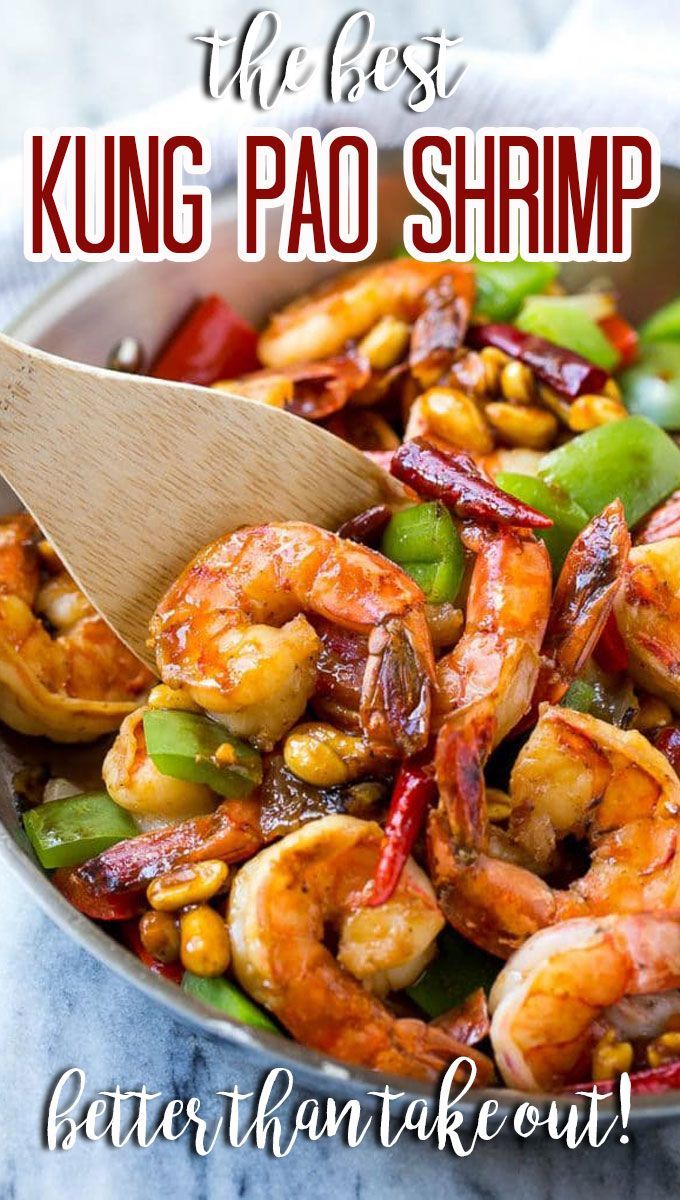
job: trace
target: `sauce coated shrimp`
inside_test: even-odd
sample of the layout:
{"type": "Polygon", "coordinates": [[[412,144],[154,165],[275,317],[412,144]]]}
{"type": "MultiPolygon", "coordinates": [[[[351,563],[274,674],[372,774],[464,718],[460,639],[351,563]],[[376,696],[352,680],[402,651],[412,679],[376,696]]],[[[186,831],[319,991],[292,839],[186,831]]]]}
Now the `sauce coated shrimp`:
{"type": "Polygon", "coordinates": [[[273,316],[259,339],[258,354],[265,366],[278,368],[300,361],[323,359],[339,353],[347,342],[362,337],[383,317],[392,316],[410,322],[417,318],[423,293],[444,276],[453,276],[460,294],[470,300],[474,290],[472,271],[464,264],[424,263],[402,258],[341,274],[311,293],[293,302],[273,316]]]}
{"type": "Polygon", "coordinates": [[[671,537],[654,543],[637,545],[631,550],[623,588],[615,605],[616,621],[629,655],[628,670],[635,681],[655,694],[662,696],[676,711],[680,711],[680,537],[671,537]]]}
{"type": "Polygon", "coordinates": [[[363,678],[360,712],[363,730],[377,751],[411,753],[425,745],[429,734],[433,657],[422,592],[410,578],[380,554],[306,523],[283,522],[238,530],[205,548],[166,593],[151,622],[151,632],[163,681],[173,686],[182,686],[196,703],[222,719],[232,733],[250,738],[269,749],[297,722],[314,690],[320,641],[305,612],[368,636],[368,656],[363,678]]]}
{"type": "Polygon", "coordinates": [[[145,667],[126,649],[73,583],[27,513],[0,520],[0,719],[21,733],[46,736],[57,742],[86,742],[114,729],[138,703],[153,681],[145,667]]]}
{"type": "Polygon", "coordinates": [[[437,777],[440,789],[440,806],[431,816],[427,834],[431,873],[441,905],[450,923],[473,942],[504,958],[541,927],[578,916],[671,909],[680,905],[680,864],[679,843],[680,781],[666,759],[638,731],[624,731],[589,716],[563,708],[546,708],[516,761],[511,778],[511,811],[507,835],[489,828],[482,769],[493,737],[493,714],[489,706],[479,705],[473,715],[450,720],[440,733],[437,748],[437,777]],[[567,837],[585,842],[590,852],[589,870],[565,887],[553,887],[540,876],[560,869],[560,848],[567,837]]]}
{"type": "Polygon", "coordinates": [[[658,912],[596,919],[576,919],[537,933],[511,958],[495,982],[489,998],[492,1015],[491,1038],[497,1064],[506,1085],[529,1091],[552,1090],[591,1078],[591,1055],[602,1032],[601,1021],[617,1026],[617,1006],[624,1006],[628,997],[648,996],[680,988],[680,912],[658,912]]]}
{"type": "Polygon", "coordinates": [[[276,1016],[300,1043],[355,1064],[432,1081],[460,1054],[473,1058],[478,1067],[477,1082],[488,1082],[493,1071],[485,1055],[455,1040],[444,1030],[413,1019],[396,1019],[377,996],[414,982],[433,953],[435,939],[444,923],[427,877],[410,859],[392,899],[379,909],[350,909],[350,899],[372,876],[383,835],[378,824],[338,815],[316,820],[263,851],[238,871],[230,894],[228,920],[234,970],[241,985],[276,1016]],[[324,932],[331,927],[339,937],[337,959],[324,943],[324,932]]]}
{"type": "Polygon", "coordinates": [[[492,702],[496,720],[494,743],[500,741],[518,722],[530,705],[540,666],[539,653],[550,610],[551,568],[545,545],[531,536],[515,530],[484,531],[471,528],[463,534],[467,548],[477,550],[467,601],[464,633],[453,650],[437,662],[436,714],[438,721],[485,698],[492,702]]]}

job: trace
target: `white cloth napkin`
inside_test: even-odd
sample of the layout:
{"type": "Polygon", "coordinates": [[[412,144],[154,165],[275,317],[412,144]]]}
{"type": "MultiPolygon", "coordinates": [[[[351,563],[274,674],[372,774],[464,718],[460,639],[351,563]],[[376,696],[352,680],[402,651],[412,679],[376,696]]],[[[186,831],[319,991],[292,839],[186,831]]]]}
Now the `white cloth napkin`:
{"type": "MultiPolygon", "coordinates": [[[[371,130],[380,146],[399,146],[410,129],[422,125],[482,127],[486,125],[594,127],[604,125],[639,126],[651,129],[660,139],[663,161],[680,166],[680,34],[677,29],[677,0],[646,0],[644,8],[634,0],[579,0],[542,55],[520,55],[460,52],[469,65],[452,99],[437,102],[426,114],[411,114],[401,93],[368,93],[356,104],[331,105],[317,90],[286,98],[266,115],[228,97],[214,102],[195,88],[134,117],[113,123],[109,128],[136,132],[191,129],[210,136],[213,166],[207,181],[216,190],[234,179],[237,130],[266,123],[289,129],[308,124],[324,131],[340,125],[357,125],[371,130]]],[[[18,313],[41,287],[68,268],[68,264],[25,262],[22,243],[22,163],[16,158],[0,165],[0,327],[18,313]]]]}

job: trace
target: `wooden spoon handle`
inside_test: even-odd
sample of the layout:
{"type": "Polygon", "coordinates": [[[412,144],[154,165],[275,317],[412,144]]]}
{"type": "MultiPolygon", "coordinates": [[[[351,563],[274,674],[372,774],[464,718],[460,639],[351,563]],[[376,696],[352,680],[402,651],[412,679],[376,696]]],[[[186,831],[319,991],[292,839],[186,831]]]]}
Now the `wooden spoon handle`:
{"type": "Polygon", "coordinates": [[[331,529],[371,504],[404,500],[401,487],[362,453],[324,430],[283,411],[219,391],[125,375],[64,361],[0,335],[0,470],[37,521],[80,586],[126,644],[148,664],[150,656],[145,644],[150,615],[164,589],[201,546],[239,525],[282,519],[307,520],[331,529]]]}

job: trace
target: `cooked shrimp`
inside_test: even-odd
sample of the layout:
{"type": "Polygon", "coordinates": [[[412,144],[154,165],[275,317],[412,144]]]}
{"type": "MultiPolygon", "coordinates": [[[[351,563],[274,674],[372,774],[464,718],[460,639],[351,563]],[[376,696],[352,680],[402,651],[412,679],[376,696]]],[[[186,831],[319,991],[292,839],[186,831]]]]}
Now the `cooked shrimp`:
{"type": "Polygon", "coordinates": [[[622,587],[631,544],[621,500],[615,500],[590,521],[575,540],[566,558],[556,586],[545,636],[541,650],[541,666],[533,700],[535,706],[545,700],[555,704],[561,699],[590,656],[600,637],[622,587]]]}
{"type": "Polygon", "coordinates": [[[487,703],[449,720],[439,734],[436,763],[441,805],[431,816],[427,835],[431,873],[441,906],[452,925],[477,944],[504,958],[541,927],[577,916],[669,909],[680,905],[680,870],[679,837],[680,781],[666,759],[638,731],[624,731],[589,716],[559,707],[545,708],[534,731],[517,758],[511,777],[511,810],[507,836],[489,829],[482,769],[493,737],[493,711],[487,703]],[[590,867],[584,875],[563,888],[551,887],[540,875],[560,868],[560,844],[568,837],[585,842],[590,850],[590,867]]]}
{"type": "Polygon", "coordinates": [[[53,877],[54,883],[74,907],[97,920],[125,920],[141,912],[145,905],[145,891],[149,882],[178,864],[218,859],[230,863],[241,862],[255,854],[264,841],[260,823],[260,802],[256,797],[224,800],[214,812],[197,816],[167,827],[153,830],[118,843],[77,867],[57,870],[53,877]]]}
{"type": "Polygon", "coordinates": [[[298,361],[323,359],[339,353],[348,342],[362,337],[385,316],[393,316],[410,323],[418,315],[421,299],[426,290],[445,275],[453,276],[461,294],[470,297],[473,289],[471,268],[463,264],[417,262],[406,257],[350,271],[332,279],[313,292],[293,302],[272,317],[259,339],[258,356],[266,366],[278,368],[298,361]]]}
{"type": "Polygon", "coordinates": [[[624,585],[615,605],[616,621],[629,655],[628,670],[635,681],[650,691],[664,698],[676,711],[680,711],[680,537],[672,537],[649,544],[637,545],[631,550],[624,585]]]}
{"type": "Polygon", "coordinates": [[[477,551],[467,602],[464,633],[453,650],[437,663],[436,713],[439,720],[484,698],[492,699],[497,725],[493,743],[501,741],[520,719],[530,704],[539,671],[539,653],[550,609],[551,567],[545,545],[528,534],[506,528],[493,533],[470,529],[463,535],[467,546],[477,551]]]}
{"type": "Polygon", "coordinates": [[[601,1032],[597,1023],[604,1017],[616,1022],[616,1006],[632,996],[646,996],[680,988],[680,912],[650,912],[633,915],[572,920],[536,933],[511,959],[496,980],[490,994],[491,1038],[498,1067],[507,1085],[529,1091],[552,1090],[591,1078],[591,1055],[601,1032]]]}
{"type": "Polygon", "coordinates": [[[158,771],[147,752],[144,735],[143,718],[148,706],[143,706],[132,713],[124,720],[114,743],[105,757],[102,769],[103,781],[110,796],[122,807],[128,810],[140,822],[140,827],[146,824],[170,823],[203,813],[212,812],[219,802],[218,797],[204,784],[179,780],[158,771]]]}
{"type": "Polygon", "coordinates": [[[41,544],[39,530],[25,513],[0,520],[0,719],[22,733],[46,736],[61,742],[88,741],[116,728],[152,684],[152,676],[122,644],[101,617],[95,612],[45,544],[41,544]],[[48,570],[56,573],[45,579],[48,570]]]}
{"type": "Polygon", "coordinates": [[[423,594],[411,579],[381,555],[309,524],[286,522],[242,529],[213,543],[198,555],[166,593],[152,620],[151,631],[161,675],[167,684],[183,686],[195,702],[221,719],[233,733],[248,737],[269,749],[299,720],[314,689],[321,642],[304,614],[312,614],[368,636],[368,657],[363,679],[360,713],[365,733],[377,751],[410,753],[424,745],[429,733],[430,696],[434,667],[423,594]]]}
{"type": "Polygon", "coordinates": [[[410,859],[392,899],[379,909],[349,909],[349,898],[371,879],[383,837],[379,825],[339,814],[310,823],[268,848],[238,871],[230,894],[228,919],[234,970],[241,985],[280,1020],[299,1042],[353,1064],[433,1080],[461,1053],[473,1058],[478,1066],[478,1082],[488,1080],[492,1069],[486,1057],[421,1021],[395,1018],[377,997],[394,988],[402,988],[415,981],[434,952],[435,939],[444,923],[426,875],[410,859]],[[328,928],[338,936],[337,959],[323,941],[328,928]]]}

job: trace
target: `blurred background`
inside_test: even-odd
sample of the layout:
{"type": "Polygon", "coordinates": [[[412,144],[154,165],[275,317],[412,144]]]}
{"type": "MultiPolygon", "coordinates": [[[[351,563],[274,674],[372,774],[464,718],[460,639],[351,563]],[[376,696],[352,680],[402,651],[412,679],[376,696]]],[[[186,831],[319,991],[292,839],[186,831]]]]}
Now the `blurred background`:
{"type": "MultiPolygon", "coordinates": [[[[159,102],[184,88],[198,84],[203,67],[203,50],[191,37],[217,28],[222,37],[238,33],[248,15],[267,3],[246,5],[233,0],[57,0],[24,0],[16,5],[4,0],[0,65],[5,93],[13,102],[0,105],[0,157],[20,153],[25,129],[33,125],[96,125],[159,102]]],[[[418,0],[373,0],[365,6],[376,15],[376,40],[399,44],[444,27],[449,35],[462,34],[464,47],[529,52],[543,49],[570,6],[565,0],[418,0]]],[[[284,21],[279,45],[326,43],[340,18],[362,6],[340,0],[316,0],[312,5],[296,0],[279,0],[273,6],[284,21]]]]}

